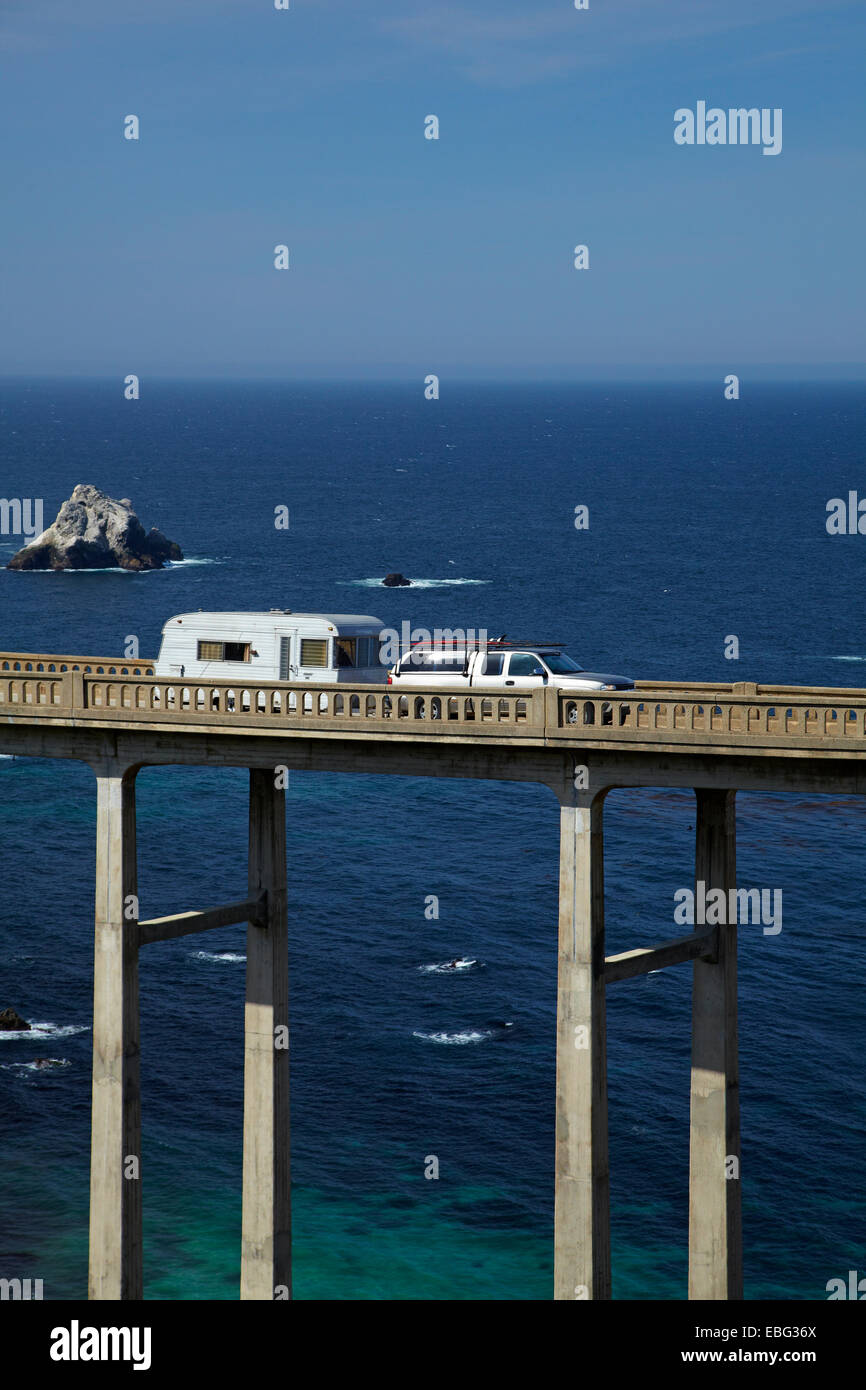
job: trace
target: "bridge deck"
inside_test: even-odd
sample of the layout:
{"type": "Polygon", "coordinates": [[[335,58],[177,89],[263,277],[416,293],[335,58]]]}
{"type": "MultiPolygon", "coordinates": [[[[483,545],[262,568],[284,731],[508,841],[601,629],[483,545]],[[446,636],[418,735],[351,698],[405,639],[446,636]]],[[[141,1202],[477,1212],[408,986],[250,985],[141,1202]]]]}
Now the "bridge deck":
{"type": "Polygon", "coordinates": [[[633,692],[577,694],[553,688],[461,691],[453,693],[432,687],[399,691],[386,685],[314,684],[307,682],[250,683],[206,680],[173,681],[155,676],[153,662],[0,652],[0,726],[47,724],[145,732],[190,732],[351,739],[383,738],[418,741],[519,743],[524,746],[618,748],[780,754],[839,758],[866,752],[866,690],[739,684],[638,683],[633,692]]]}

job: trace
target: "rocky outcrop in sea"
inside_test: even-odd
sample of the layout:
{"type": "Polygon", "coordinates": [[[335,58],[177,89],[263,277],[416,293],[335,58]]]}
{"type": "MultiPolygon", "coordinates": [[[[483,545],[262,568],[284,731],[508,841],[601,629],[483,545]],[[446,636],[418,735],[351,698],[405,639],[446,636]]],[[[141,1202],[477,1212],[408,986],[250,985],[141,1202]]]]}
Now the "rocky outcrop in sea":
{"type": "Polygon", "coordinates": [[[30,1031],[31,1027],[30,1023],[23,1019],[13,1008],[9,1007],[0,1011],[0,1031],[30,1031]]]}
{"type": "Polygon", "coordinates": [[[8,563],[7,568],[14,570],[68,570],[118,568],[133,571],[162,569],[166,561],[183,560],[183,553],[177,544],[169,540],[154,526],[146,533],[128,498],[115,500],[92,485],[77,485],[69,499],[62,505],[55,521],[33,541],[18,551],[8,563]]]}

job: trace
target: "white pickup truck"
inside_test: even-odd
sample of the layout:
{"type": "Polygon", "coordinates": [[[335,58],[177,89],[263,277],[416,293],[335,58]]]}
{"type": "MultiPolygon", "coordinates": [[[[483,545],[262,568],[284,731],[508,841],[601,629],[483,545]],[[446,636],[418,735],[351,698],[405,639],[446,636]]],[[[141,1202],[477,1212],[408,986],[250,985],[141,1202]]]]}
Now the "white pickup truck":
{"type": "Polygon", "coordinates": [[[400,687],[436,687],[455,694],[468,688],[527,688],[549,685],[559,688],[578,691],[631,690],[635,683],[628,677],[586,671],[562,650],[562,644],[514,643],[499,639],[479,646],[419,644],[408,650],[388,672],[387,683],[400,687]]]}

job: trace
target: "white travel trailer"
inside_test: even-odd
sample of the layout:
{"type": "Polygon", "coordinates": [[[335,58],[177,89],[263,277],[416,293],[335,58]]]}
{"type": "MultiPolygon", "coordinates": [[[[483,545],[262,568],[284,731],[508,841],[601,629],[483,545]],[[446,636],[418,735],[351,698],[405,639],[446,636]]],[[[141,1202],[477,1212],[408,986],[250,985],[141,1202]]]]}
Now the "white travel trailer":
{"type": "Polygon", "coordinates": [[[176,680],[229,680],[245,687],[269,681],[385,683],[387,673],[380,660],[380,634],[384,625],[378,618],[368,615],[300,613],[275,609],[265,612],[193,612],[174,616],[164,625],[160,650],[155,666],[155,675],[176,680]]]}

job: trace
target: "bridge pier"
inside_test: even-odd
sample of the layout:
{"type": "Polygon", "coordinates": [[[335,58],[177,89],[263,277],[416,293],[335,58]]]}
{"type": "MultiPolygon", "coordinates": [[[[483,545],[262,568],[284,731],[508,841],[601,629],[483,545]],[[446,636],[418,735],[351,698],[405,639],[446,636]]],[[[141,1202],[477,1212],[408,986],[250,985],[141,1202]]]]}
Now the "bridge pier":
{"type": "MultiPolygon", "coordinates": [[[[738,1299],[743,1297],[737,1025],[736,920],[709,925],[696,919],[691,935],[605,959],[604,928],[603,820],[604,789],[594,794],[569,791],[560,795],[559,954],[557,1027],[554,1299],[610,1299],[611,1290],[605,997],[607,984],[690,960],[693,966],[689,1213],[689,1299],[738,1299]]],[[[727,918],[730,889],[736,886],[735,791],[697,788],[695,878],[706,890],[724,889],[727,918]]]]}
{"type": "MultiPolygon", "coordinates": [[[[690,1141],[689,1254],[689,1300],[742,1299],[743,1293],[737,1016],[737,920],[718,925],[716,959],[695,959],[693,979],[690,1141]]],[[[697,788],[695,880],[705,884],[707,893],[714,888],[724,889],[727,906],[729,889],[736,887],[735,791],[697,788]]],[[[696,919],[695,931],[703,930],[696,919]]]]}
{"type": "Polygon", "coordinates": [[[141,1179],[140,1175],[141,1129],[137,903],[130,904],[137,894],[135,772],[111,761],[97,766],[97,808],[90,1216],[89,1263],[89,1298],[100,1300],[141,1299],[143,1286],[141,1179]]]}
{"type": "Polygon", "coordinates": [[[242,1300],[268,1300],[291,1297],[291,1234],[288,1003],[288,954],[285,819],[285,792],[276,788],[273,768],[250,770],[249,865],[249,898],[267,894],[264,921],[247,925],[245,1029],[242,1240],[240,1296],[242,1300]]]}
{"type": "Polygon", "coordinates": [[[275,788],[273,769],[250,770],[248,899],[205,912],[189,912],[141,923],[138,905],[135,800],[135,771],[111,760],[96,766],[97,805],[89,1288],[90,1300],[134,1300],[143,1298],[139,993],[139,946],[247,919],[247,973],[245,1015],[241,1300],[271,1300],[291,1297],[288,1003],[288,947],[284,792],[275,788]]]}
{"type": "Polygon", "coordinates": [[[604,936],[603,831],[604,791],[594,795],[575,793],[561,799],[560,824],[559,925],[557,1023],[554,1298],[560,1300],[611,1298],[604,936]]]}

